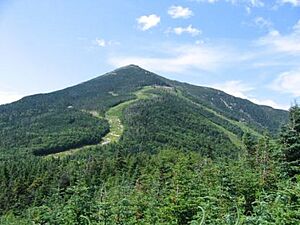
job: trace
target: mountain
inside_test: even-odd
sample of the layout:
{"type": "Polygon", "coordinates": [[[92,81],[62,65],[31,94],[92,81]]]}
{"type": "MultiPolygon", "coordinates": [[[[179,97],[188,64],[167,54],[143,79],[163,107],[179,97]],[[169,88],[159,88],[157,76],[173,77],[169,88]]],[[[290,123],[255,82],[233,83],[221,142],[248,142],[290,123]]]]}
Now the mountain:
{"type": "Polygon", "coordinates": [[[199,224],[300,224],[299,212],[300,198],[299,171],[300,107],[295,106],[288,112],[254,104],[247,100],[237,98],[215,89],[197,86],[170,80],[145,70],[137,66],[130,65],[78,85],[51,93],[29,96],[10,104],[0,106],[0,225],[52,224],[57,225],[110,225],[123,224],[130,225],[139,224],[176,225],[199,224]],[[288,120],[287,125],[279,132],[282,126],[288,120]]]}
{"type": "Polygon", "coordinates": [[[134,152],[145,151],[154,152],[164,146],[199,151],[206,155],[233,155],[243,148],[241,137],[248,132],[255,136],[259,136],[266,131],[273,135],[277,134],[283,124],[287,121],[288,115],[287,111],[274,109],[270,107],[257,105],[247,100],[235,97],[215,89],[197,86],[167,79],[134,65],[129,65],[72,87],[46,94],[39,94],[26,97],[16,102],[0,106],[0,151],[2,155],[25,154],[45,155],[72,150],[79,150],[85,146],[102,145],[118,141],[118,143],[127,146],[128,151],[134,152]]]}

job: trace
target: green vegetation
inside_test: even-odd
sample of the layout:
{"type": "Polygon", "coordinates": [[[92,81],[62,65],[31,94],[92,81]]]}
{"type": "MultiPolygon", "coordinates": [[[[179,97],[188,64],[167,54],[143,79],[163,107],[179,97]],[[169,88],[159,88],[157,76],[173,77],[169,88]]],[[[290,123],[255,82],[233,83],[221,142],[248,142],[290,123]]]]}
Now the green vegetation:
{"type": "MultiPolygon", "coordinates": [[[[109,125],[109,132],[105,134],[102,138],[101,142],[96,143],[93,145],[86,145],[82,147],[70,149],[64,149],[64,151],[59,152],[55,154],[54,157],[60,157],[69,155],[77,153],[79,151],[89,150],[90,148],[95,146],[98,145],[104,145],[117,142],[120,138],[123,133],[123,125],[121,121],[123,110],[133,103],[138,101],[139,100],[148,99],[148,98],[153,96],[153,94],[149,93],[147,93],[148,91],[153,89],[153,87],[147,86],[139,90],[134,93],[136,95],[136,99],[126,101],[115,106],[109,109],[105,114],[105,119],[108,121],[109,125]]],[[[86,112],[99,119],[103,119],[103,117],[96,111],[89,111],[91,112],[86,112]]],[[[49,155],[49,156],[53,156],[54,155],[49,155]]]]}
{"type": "Polygon", "coordinates": [[[195,102],[199,103],[207,107],[212,109],[227,118],[240,122],[246,123],[248,127],[250,127],[260,133],[267,129],[271,134],[275,134],[279,132],[282,125],[284,125],[287,121],[287,113],[282,110],[275,110],[270,107],[265,106],[261,106],[254,104],[247,100],[235,97],[227,94],[221,91],[210,88],[196,86],[184,83],[174,82],[174,85],[181,87],[185,91],[185,95],[195,102]]]}
{"type": "Polygon", "coordinates": [[[25,224],[82,225],[89,224],[96,225],[135,224],[156,225],[243,224],[300,224],[300,174],[299,170],[300,110],[297,105],[291,108],[289,118],[287,112],[253,104],[245,100],[235,98],[217,90],[185,84],[168,80],[135,66],[129,66],[76,86],[53,93],[28,97],[18,102],[0,107],[0,225],[25,224]],[[280,126],[288,122],[279,133],[280,126]]]}
{"type": "Polygon", "coordinates": [[[288,173],[292,176],[300,173],[300,112],[299,107],[300,106],[296,105],[290,109],[290,115],[289,122],[284,128],[282,134],[281,132],[281,137],[280,141],[283,146],[283,151],[284,157],[286,164],[286,169],[288,173]]]}
{"type": "MultiPolygon", "coordinates": [[[[171,81],[135,66],[131,65],[112,72],[70,88],[48,94],[43,94],[31,96],[9,105],[0,106],[0,150],[4,155],[16,154],[29,154],[33,152],[38,155],[45,155],[75,149],[81,149],[86,146],[98,144],[104,137],[104,143],[108,143],[112,140],[118,140],[122,132],[122,121],[118,118],[122,118],[122,111],[131,104],[150,104],[143,92],[138,93],[140,89],[154,87],[158,90],[152,90],[153,95],[159,95],[164,92],[168,99],[165,103],[161,98],[152,98],[152,104],[160,104],[161,109],[151,113],[159,113],[164,110],[164,107],[169,108],[178,103],[190,111],[196,110],[197,113],[193,112],[193,117],[200,117],[202,122],[194,127],[188,136],[194,136],[193,132],[200,132],[204,129],[206,134],[194,141],[195,145],[189,147],[199,150],[204,147],[205,151],[214,146],[209,146],[211,141],[225,144],[225,148],[231,148],[228,140],[237,148],[241,148],[241,138],[246,131],[258,136],[266,130],[273,134],[286,122],[287,116],[286,112],[256,105],[248,101],[233,97],[217,90],[171,81]],[[213,138],[212,133],[216,134],[216,140],[208,140],[213,138]],[[141,103],[137,103],[136,99],[142,100],[141,103]],[[97,113],[96,117],[89,112],[97,113]],[[111,125],[109,134],[109,121],[111,125]]],[[[181,126],[185,127],[191,118],[184,117],[181,126]]],[[[189,142],[185,140],[185,144],[179,143],[175,146],[187,147],[189,142]]],[[[184,116],[177,112],[176,117],[184,116]]],[[[147,90],[148,96],[151,90],[147,90]]],[[[127,119],[126,113],[123,119],[127,119]]],[[[184,108],[177,108],[184,111],[184,108]]],[[[160,136],[163,137],[163,131],[160,136]]]]}
{"type": "Polygon", "coordinates": [[[34,116],[34,114],[29,111],[23,116],[17,116],[9,114],[6,118],[2,119],[0,134],[0,151],[7,154],[32,153],[36,155],[45,155],[59,152],[70,149],[92,144],[98,143],[101,139],[108,131],[108,125],[106,121],[102,119],[97,119],[86,113],[78,111],[74,109],[67,109],[63,110],[56,110],[50,111],[34,116]]]}
{"type": "Polygon", "coordinates": [[[291,177],[283,172],[285,167],[285,157],[281,157],[281,152],[285,152],[285,145],[270,143],[270,137],[264,136],[259,140],[251,139],[248,134],[244,139],[254,147],[253,151],[243,153],[236,159],[212,159],[201,154],[196,151],[177,150],[172,148],[163,148],[155,154],[144,152],[129,153],[124,145],[112,145],[98,146],[93,149],[71,156],[58,159],[52,158],[48,160],[32,156],[24,158],[16,158],[0,162],[0,186],[2,191],[0,196],[1,224],[143,224],[264,224],[299,224],[300,220],[299,213],[300,194],[299,175],[295,174],[291,177]]]}
{"type": "Polygon", "coordinates": [[[237,152],[237,148],[230,140],[226,133],[219,129],[216,125],[201,114],[201,109],[195,105],[178,97],[173,89],[156,88],[151,92],[158,96],[134,103],[124,111],[124,123],[126,127],[122,142],[126,144],[131,152],[145,151],[154,152],[161,147],[166,146],[179,149],[194,150],[200,151],[206,155],[210,155],[214,154],[218,155],[233,154],[237,152]],[[222,151],[214,151],[218,149],[222,149],[222,151]]]}
{"type": "Polygon", "coordinates": [[[105,117],[109,123],[110,127],[110,132],[105,135],[102,142],[103,145],[111,143],[118,141],[123,133],[124,128],[122,123],[121,120],[124,109],[128,107],[130,105],[139,100],[148,99],[146,98],[152,97],[146,93],[153,88],[148,86],[147,86],[145,87],[144,87],[140,90],[135,92],[134,94],[136,95],[136,99],[131,100],[118,104],[118,105],[111,108],[106,112],[105,117]]]}

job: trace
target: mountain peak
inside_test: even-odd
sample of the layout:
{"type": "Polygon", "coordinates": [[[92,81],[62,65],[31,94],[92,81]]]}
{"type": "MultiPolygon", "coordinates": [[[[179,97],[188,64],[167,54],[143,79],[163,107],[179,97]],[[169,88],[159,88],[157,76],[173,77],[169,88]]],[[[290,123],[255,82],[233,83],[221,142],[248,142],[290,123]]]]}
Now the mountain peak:
{"type": "Polygon", "coordinates": [[[113,71],[113,72],[122,71],[126,71],[130,69],[145,71],[146,71],[146,70],[137,65],[133,64],[128,64],[130,65],[123,66],[113,71]]]}
{"type": "MultiPolygon", "coordinates": [[[[120,76],[124,78],[122,79],[134,79],[134,78],[139,80],[143,79],[147,79],[151,78],[157,80],[164,81],[165,83],[166,79],[158,75],[139,66],[134,64],[130,64],[116,69],[104,75],[113,76],[120,76]]],[[[99,76],[98,79],[101,79],[106,76],[99,76]]]]}
{"type": "Polygon", "coordinates": [[[132,68],[136,68],[143,69],[139,66],[134,64],[130,64],[126,66],[123,67],[132,68]]]}

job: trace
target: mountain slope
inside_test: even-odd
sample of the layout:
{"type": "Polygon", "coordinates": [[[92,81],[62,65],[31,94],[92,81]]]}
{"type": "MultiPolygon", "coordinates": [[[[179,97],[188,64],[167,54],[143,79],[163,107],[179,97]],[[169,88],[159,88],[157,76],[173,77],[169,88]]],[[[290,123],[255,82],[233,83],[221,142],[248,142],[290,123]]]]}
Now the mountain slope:
{"type": "Polygon", "coordinates": [[[120,140],[120,144],[126,145],[130,151],[153,151],[164,146],[201,151],[203,154],[214,155],[227,154],[231,152],[237,152],[242,146],[239,138],[247,131],[258,134],[265,130],[275,134],[287,118],[287,112],[282,110],[276,110],[269,107],[256,105],[247,100],[234,97],[220,91],[169,80],[134,65],[130,65],[78,85],[48,94],[33,95],[11,104],[0,106],[0,150],[3,154],[22,153],[38,153],[42,155],[59,152],[87,145],[99,143],[111,128],[104,114],[111,108],[123,102],[129,102],[118,115],[125,126],[124,133],[120,140]],[[134,102],[128,101],[137,98],[135,92],[149,86],[146,92],[148,97],[134,102]],[[91,115],[95,113],[99,114],[98,119],[91,115]],[[219,152],[214,152],[217,148],[219,152]]]}
{"type": "Polygon", "coordinates": [[[283,121],[286,122],[287,112],[283,110],[276,110],[270,107],[254,104],[248,100],[235,97],[225,93],[221,91],[210,88],[205,87],[201,87],[188,84],[175,82],[179,86],[186,90],[189,95],[193,100],[209,107],[215,110],[225,116],[232,119],[245,122],[260,131],[267,130],[274,134],[278,132],[281,126],[283,121]]]}

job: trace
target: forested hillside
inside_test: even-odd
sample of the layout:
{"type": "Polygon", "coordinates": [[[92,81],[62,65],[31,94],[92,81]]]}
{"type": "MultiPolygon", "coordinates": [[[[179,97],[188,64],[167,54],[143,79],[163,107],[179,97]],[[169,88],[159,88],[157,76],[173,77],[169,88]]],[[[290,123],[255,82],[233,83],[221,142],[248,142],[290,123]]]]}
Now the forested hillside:
{"type": "Polygon", "coordinates": [[[17,156],[0,162],[1,212],[1,224],[140,224],[275,224],[299,224],[300,220],[299,202],[300,196],[299,169],[300,111],[299,107],[292,107],[290,121],[281,133],[280,138],[274,141],[266,135],[257,140],[248,135],[243,138],[246,149],[238,158],[216,158],[209,156],[202,156],[198,151],[189,151],[172,148],[162,148],[154,154],[145,151],[141,152],[129,152],[126,145],[118,144],[92,147],[87,151],[66,157],[46,159],[29,155],[22,158],[17,156]]]}
{"type": "MultiPolygon", "coordinates": [[[[268,130],[274,136],[287,119],[287,112],[253,104],[246,100],[233,97],[220,91],[204,87],[200,87],[169,80],[134,65],[130,65],[70,88],[47,94],[42,94],[26,97],[14,103],[0,106],[0,130],[1,134],[0,151],[5,154],[34,153],[40,155],[64,151],[90,144],[97,144],[109,131],[109,126],[105,113],[111,108],[125,102],[136,98],[136,92],[146,87],[152,87],[148,92],[155,92],[156,97],[152,95],[150,99],[142,99],[129,107],[119,117],[124,123],[128,123],[125,139],[129,142],[138,142],[142,146],[169,144],[173,147],[192,149],[205,152],[217,149],[221,146],[229,152],[241,147],[240,140],[244,133],[249,132],[258,135],[268,130]],[[135,116],[136,107],[139,114],[139,118],[135,116]],[[126,135],[131,136],[129,141],[126,135]]],[[[152,147],[149,151],[154,151],[152,147]]]]}
{"type": "Polygon", "coordinates": [[[288,112],[254,104],[246,100],[234,97],[218,90],[172,81],[142,69],[138,66],[130,65],[70,88],[47,94],[41,94],[27,97],[14,103],[0,106],[0,224],[52,224],[56,225],[73,224],[77,225],[92,224],[106,225],[119,224],[155,224],[159,225],[212,224],[300,224],[300,185],[299,181],[300,141],[300,109],[296,104],[288,112]]]}

